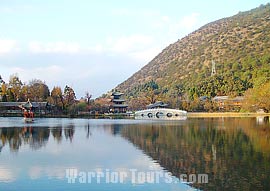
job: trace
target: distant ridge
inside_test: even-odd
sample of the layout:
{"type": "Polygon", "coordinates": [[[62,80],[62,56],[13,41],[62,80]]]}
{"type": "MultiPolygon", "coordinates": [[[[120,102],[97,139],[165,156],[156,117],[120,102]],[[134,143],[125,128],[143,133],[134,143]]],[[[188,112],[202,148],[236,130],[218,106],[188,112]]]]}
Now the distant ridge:
{"type": "Polygon", "coordinates": [[[240,95],[249,88],[253,86],[258,78],[269,78],[270,68],[270,3],[245,12],[240,12],[236,15],[231,17],[221,19],[207,24],[167,47],[151,61],[140,70],[115,88],[126,94],[128,99],[131,97],[135,98],[139,96],[143,90],[143,84],[150,81],[156,82],[166,95],[173,94],[173,88],[178,85],[182,85],[186,94],[192,89],[200,96],[205,95],[209,96],[222,95],[232,93],[236,95],[240,95]],[[216,62],[216,75],[211,77],[212,60],[216,62]],[[218,84],[213,90],[209,86],[210,81],[212,85],[218,84]]]}

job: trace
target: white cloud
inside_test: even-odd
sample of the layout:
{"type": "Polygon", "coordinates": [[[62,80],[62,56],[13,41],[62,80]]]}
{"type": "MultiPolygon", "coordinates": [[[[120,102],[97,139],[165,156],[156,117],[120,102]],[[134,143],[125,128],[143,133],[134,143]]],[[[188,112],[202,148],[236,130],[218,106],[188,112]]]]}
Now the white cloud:
{"type": "Polygon", "coordinates": [[[130,36],[124,36],[117,39],[113,39],[111,38],[108,40],[110,48],[111,51],[113,52],[126,53],[131,52],[135,50],[142,50],[145,46],[149,46],[153,41],[153,39],[151,36],[141,35],[132,35],[130,36]]]}
{"type": "Polygon", "coordinates": [[[29,176],[32,180],[37,179],[39,179],[42,175],[42,168],[38,166],[32,166],[34,167],[30,167],[29,172],[29,176]]]}
{"type": "MultiPolygon", "coordinates": [[[[105,42],[96,44],[97,45],[86,47],[82,47],[79,43],[59,42],[46,42],[48,43],[43,42],[33,41],[28,43],[28,52],[36,54],[74,54],[78,53],[95,54],[105,54],[110,56],[114,56],[129,57],[138,61],[144,62],[149,61],[160,51],[160,48],[157,48],[153,37],[151,36],[139,34],[132,34],[134,35],[115,37],[108,37],[105,42]]],[[[18,67],[16,70],[20,70],[18,67]]],[[[16,71],[20,73],[22,72],[16,71]]]]}
{"type": "Polygon", "coordinates": [[[0,13],[10,13],[15,12],[13,11],[15,10],[10,7],[0,7],[0,13]]]}
{"type": "Polygon", "coordinates": [[[201,16],[197,13],[192,13],[192,14],[184,16],[179,20],[178,21],[168,20],[168,22],[163,25],[163,29],[166,30],[167,28],[167,36],[174,41],[177,39],[181,38],[189,33],[190,33],[202,25],[203,22],[202,21],[199,16],[201,16]]]}
{"type": "Polygon", "coordinates": [[[38,7],[34,7],[33,5],[28,5],[24,4],[26,5],[18,5],[2,6],[0,8],[0,13],[11,14],[21,12],[25,12],[29,13],[29,11],[37,11],[41,10],[36,8],[38,7]]]}
{"type": "Polygon", "coordinates": [[[153,37],[151,36],[138,34],[134,34],[134,35],[127,36],[123,36],[118,38],[113,38],[111,37],[107,38],[107,42],[104,44],[102,49],[108,53],[106,54],[113,55],[127,56],[129,57],[143,63],[144,64],[149,61],[160,52],[160,48],[156,46],[156,43],[153,37]]]}
{"type": "Polygon", "coordinates": [[[32,42],[30,42],[28,47],[29,47],[30,52],[35,53],[67,53],[69,54],[78,53],[80,50],[81,49],[79,44],[78,43],[62,42],[51,42],[45,43],[34,41],[32,42]]]}
{"type": "Polygon", "coordinates": [[[189,29],[191,29],[198,24],[199,20],[199,14],[197,13],[193,13],[190,15],[188,15],[184,17],[180,20],[179,26],[182,28],[189,29]]]}
{"type": "Polygon", "coordinates": [[[101,53],[105,51],[104,49],[104,45],[100,44],[96,44],[95,46],[91,47],[90,46],[87,50],[93,53],[101,53]]]}
{"type": "Polygon", "coordinates": [[[167,16],[162,16],[161,19],[163,22],[169,22],[170,20],[171,19],[167,16]]]}
{"type": "Polygon", "coordinates": [[[30,167],[29,172],[28,171],[29,177],[33,180],[38,179],[43,176],[45,175],[50,178],[64,179],[65,175],[65,167],[53,166],[32,166],[34,167],[30,167]]]}
{"type": "Polygon", "coordinates": [[[113,9],[112,11],[112,15],[121,16],[126,16],[131,14],[133,12],[131,10],[124,8],[121,8],[117,9],[113,9]]]}
{"type": "Polygon", "coordinates": [[[5,39],[0,39],[0,55],[8,54],[9,53],[15,50],[16,51],[17,49],[16,48],[17,42],[15,40],[5,39]]]}
{"type": "Polygon", "coordinates": [[[153,47],[154,48],[149,48],[141,51],[133,52],[129,55],[131,56],[135,59],[139,61],[143,62],[143,64],[147,64],[145,63],[148,62],[152,60],[161,50],[161,48],[153,47]]]}
{"type": "Polygon", "coordinates": [[[159,16],[153,21],[152,26],[153,27],[158,29],[156,30],[164,29],[166,30],[167,29],[169,24],[172,22],[170,17],[168,16],[159,16]]]}
{"type": "Polygon", "coordinates": [[[15,177],[11,170],[8,169],[4,167],[5,168],[0,167],[0,182],[4,182],[6,183],[15,181],[16,178],[15,177]]]}
{"type": "MultiPolygon", "coordinates": [[[[18,73],[21,79],[26,82],[33,79],[37,79],[46,80],[46,82],[54,82],[60,79],[59,78],[58,76],[63,75],[64,71],[65,72],[64,68],[63,68],[58,65],[50,65],[52,66],[40,67],[13,67],[9,69],[11,75],[13,73],[18,73]]],[[[57,85],[56,83],[55,85],[57,85]]]]}
{"type": "Polygon", "coordinates": [[[112,16],[122,16],[137,17],[135,18],[141,17],[145,18],[150,17],[155,17],[159,15],[160,14],[159,11],[157,11],[153,9],[152,10],[150,9],[130,9],[124,8],[121,8],[117,9],[113,9],[111,12],[112,16]]]}

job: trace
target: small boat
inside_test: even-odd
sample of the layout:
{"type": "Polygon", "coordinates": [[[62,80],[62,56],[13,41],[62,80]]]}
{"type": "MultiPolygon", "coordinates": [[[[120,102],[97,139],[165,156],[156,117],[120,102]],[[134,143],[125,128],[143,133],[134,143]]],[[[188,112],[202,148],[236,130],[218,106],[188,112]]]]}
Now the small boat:
{"type": "Polygon", "coordinates": [[[148,109],[137,111],[135,113],[135,119],[144,119],[161,120],[183,120],[187,119],[187,111],[182,110],[165,108],[169,104],[165,104],[162,102],[156,102],[156,103],[148,105],[147,108],[148,109]]]}

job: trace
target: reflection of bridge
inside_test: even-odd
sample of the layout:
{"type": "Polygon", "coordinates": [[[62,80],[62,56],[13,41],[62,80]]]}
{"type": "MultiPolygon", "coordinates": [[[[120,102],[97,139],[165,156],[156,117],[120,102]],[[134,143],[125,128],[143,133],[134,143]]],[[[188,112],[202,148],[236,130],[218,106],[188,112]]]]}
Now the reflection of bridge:
{"type": "Polygon", "coordinates": [[[256,119],[257,124],[260,125],[265,125],[269,124],[269,116],[257,116],[256,119]]]}

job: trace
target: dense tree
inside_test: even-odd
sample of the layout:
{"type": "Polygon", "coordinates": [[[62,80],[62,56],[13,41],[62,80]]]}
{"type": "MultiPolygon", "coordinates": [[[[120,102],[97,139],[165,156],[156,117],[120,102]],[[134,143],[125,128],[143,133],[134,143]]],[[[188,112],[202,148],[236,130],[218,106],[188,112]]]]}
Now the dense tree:
{"type": "Polygon", "coordinates": [[[64,109],[64,100],[62,91],[61,87],[56,86],[56,87],[53,88],[51,92],[51,96],[53,101],[53,104],[59,108],[64,109]]]}
{"type": "Polygon", "coordinates": [[[158,84],[154,81],[152,80],[149,82],[144,84],[144,97],[145,97],[149,104],[152,104],[159,100],[161,97],[161,89],[160,89],[158,84]]]}
{"type": "MultiPolygon", "coordinates": [[[[19,78],[17,74],[14,74],[10,76],[9,83],[9,87],[11,92],[9,93],[11,97],[11,93],[13,94],[12,97],[14,96],[14,101],[18,101],[21,95],[21,89],[23,85],[23,84],[19,78]]],[[[13,100],[13,98],[10,98],[10,100],[13,100]]]]}
{"type": "Polygon", "coordinates": [[[76,98],[75,91],[72,89],[74,88],[72,88],[67,85],[66,85],[64,89],[64,94],[65,106],[68,107],[72,105],[74,103],[75,103],[76,98]]]}
{"type": "Polygon", "coordinates": [[[11,88],[8,88],[7,90],[6,97],[6,101],[13,102],[18,101],[15,96],[11,88]]]}
{"type": "Polygon", "coordinates": [[[109,111],[111,104],[112,104],[111,99],[104,97],[100,98],[94,99],[96,100],[92,103],[91,110],[91,111],[99,113],[105,113],[109,111]]]}
{"type": "Polygon", "coordinates": [[[48,87],[45,83],[40,80],[36,79],[34,79],[30,81],[28,86],[27,87],[27,95],[30,100],[37,101],[46,101],[50,94],[50,91],[48,87]]]}
{"type": "Polygon", "coordinates": [[[269,112],[270,110],[270,101],[269,96],[270,98],[270,81],[266,83],[257,88],[249,89],[245,94],[245,101],[243,107],[244,110],[253,111],[255,111],[259,109],[263,109],[264,111],[269,112]]]}
{"type": "Polygon", "coordinates": [[[5,102],[7,101],[7,91],[8,87],[7,89],[7,84],[3,83],[1,85],[0,91],[1,89],[0,94],[2,97],[2,101],[5,102]]]}
{"type": "Polygon", "coordinates": [[[146,99],[145,97],[141,97],[137,98],[134,98],[130,99],[129,104],[128,102],[128,106],[129,110],[135,111],[137,110],[141,110],[146,108],[146,105],[150,104],[149,103],[146,99]]]}

